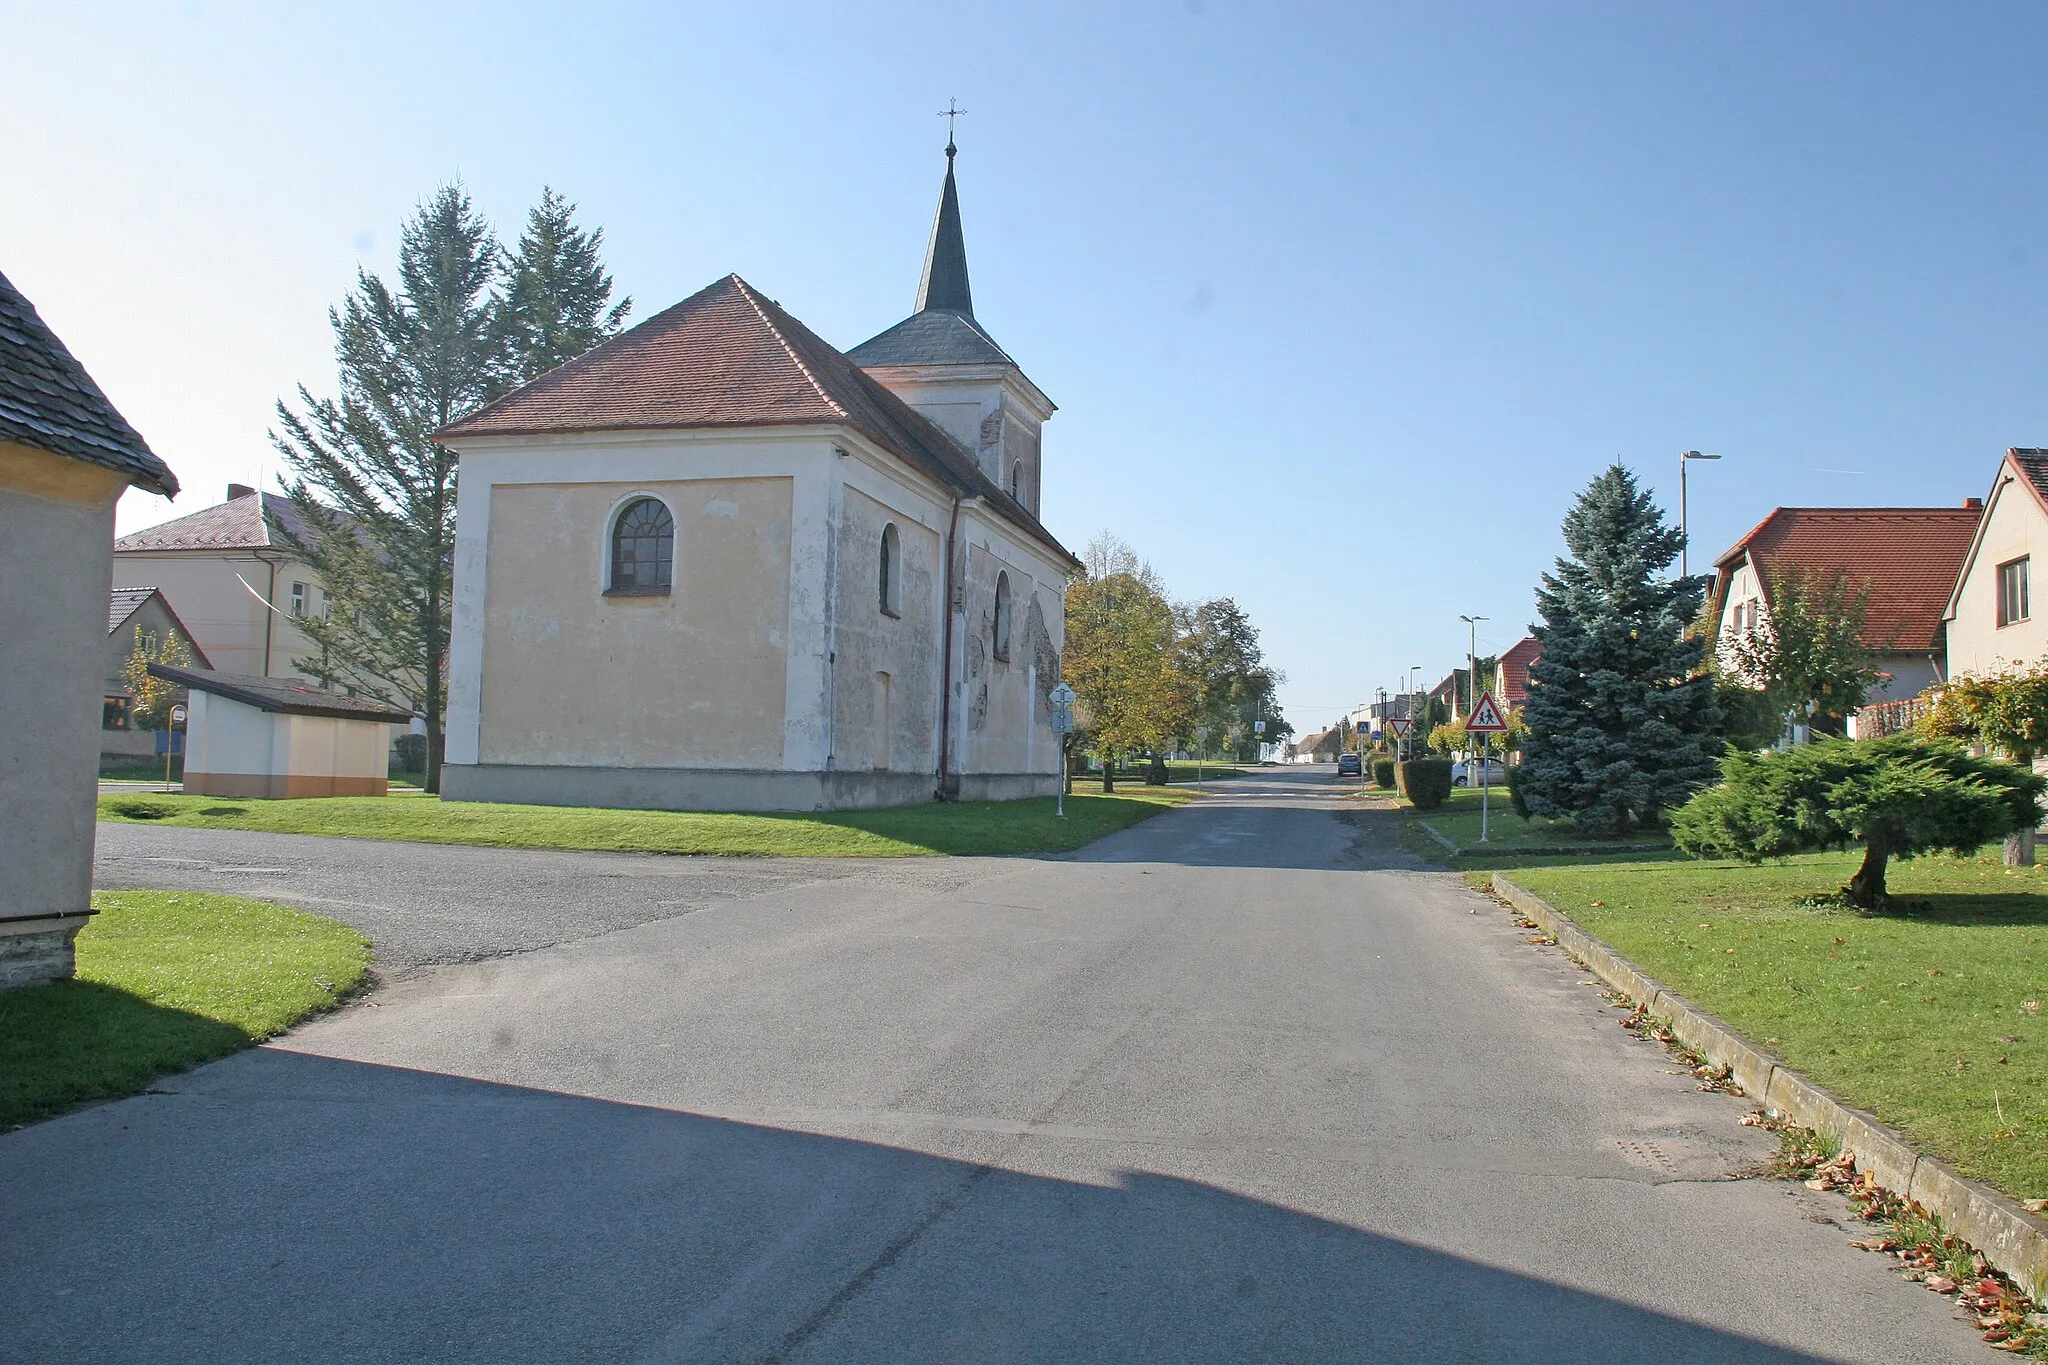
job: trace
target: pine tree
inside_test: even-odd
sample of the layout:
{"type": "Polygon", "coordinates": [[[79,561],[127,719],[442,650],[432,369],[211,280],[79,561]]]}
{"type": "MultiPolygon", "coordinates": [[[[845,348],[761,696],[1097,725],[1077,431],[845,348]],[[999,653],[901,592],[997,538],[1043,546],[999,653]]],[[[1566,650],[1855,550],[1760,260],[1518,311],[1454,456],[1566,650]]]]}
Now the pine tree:
{"type": "Polygon", "coordinates": [[[1545,576],[1536,598],[1544,623],[1531,629],[1542,646],[1525,712],[1529,730],[1516,787],[1534,815],[1571,819],[1584,831],[1606,834],[1657,823],[1665,811],[1715,779],[1718,716],[1713,677],[1701,668],[1707,641],[1687,629],[1700,608],[1707,580],[1658,577],[1679,554],[1683,540],[1628,471],[1616,463],[1587,486],[1561,527],[1569,553],[1545,576]]]}
{"type": "Polygon", "coordinates": [[[302,413],[277,405],[282,432],[272,439],[296,476],[285,489],[311,533],[303,542],[281,521],[272,524],[322,580],[328,612],[295,622],[321,653],[294,666],[331,675],[366,695],[404,704],[423,719],[428,741],[427,790],[439,791],[456,504],[456,456],[431,435],[494,393],[501,382],[490,289],[500,250],[459,185],[447,185],[422,206],[401,233],[398,290],[365,271],[331,322],[336,338],[341,397],[317,400],[301,385],[302,413]]]}
{"type": "Polygon", "coordinates": [[[540,202],[533,207],[515,253],[510,254],[497,295],[497,329],[510,385],[523,384],[587,351],[618,332],[633,307],[630,297],[608,307],[614,283],[601,264],[602,228],[585,231],[574,224],[575,205],[545,186],[540,202]]]}

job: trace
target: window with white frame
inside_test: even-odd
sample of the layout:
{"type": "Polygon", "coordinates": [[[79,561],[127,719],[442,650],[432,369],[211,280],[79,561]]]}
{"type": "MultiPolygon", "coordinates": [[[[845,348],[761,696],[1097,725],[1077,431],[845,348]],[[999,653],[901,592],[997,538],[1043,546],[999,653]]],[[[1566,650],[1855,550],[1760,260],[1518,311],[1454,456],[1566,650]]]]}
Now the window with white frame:
{"type": "Polygon", "coordinates": [[[2028,620],[2030,615],[2029,598],[2029,557],[2024,556],[1997,566],[1998,608],[1997,622],[2000,627],[2028,620]]]}
{"type": "Polygon", "coordinates": [[[614,520],[611,537],[611,572],[608,592],[621,595],[666,594],[671,588],[675,530],[674,518],[665,504],[657,498],[642,497],[625,504],[614,520]]]}

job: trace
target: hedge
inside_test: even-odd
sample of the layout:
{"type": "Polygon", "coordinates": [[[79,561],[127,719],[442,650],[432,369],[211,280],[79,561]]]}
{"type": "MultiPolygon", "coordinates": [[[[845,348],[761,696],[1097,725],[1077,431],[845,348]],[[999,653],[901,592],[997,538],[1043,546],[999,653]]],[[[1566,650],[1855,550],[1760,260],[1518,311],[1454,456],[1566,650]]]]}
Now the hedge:
{"type": "Polygon", "coordinates": [[[1441,806],[1450,796],[1452,789],[1452,762],[1447,757],[1404,761],[1396,764],[1396,780],[1400,792],[1416,809],[1429,810],[1441,806]]]}

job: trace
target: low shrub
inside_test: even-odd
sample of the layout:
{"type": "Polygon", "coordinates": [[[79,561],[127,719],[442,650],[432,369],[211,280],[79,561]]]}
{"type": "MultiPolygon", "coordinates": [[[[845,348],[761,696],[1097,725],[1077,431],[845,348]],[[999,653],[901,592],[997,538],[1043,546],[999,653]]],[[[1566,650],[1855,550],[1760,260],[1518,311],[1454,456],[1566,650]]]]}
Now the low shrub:
{"type": "Polygon", "coordinates": [[[107,805],[110,810],[126,818],[137,820],[151,820],[167,818],[177,813],[178,807],[169,803],[131,798],[108,801],[107,805]]]}
{"type": "Polygon", "coordinates": [[[1375,758],[1372,767],[1372,775],[1376,786],[1383,790],[1392,790],[1396,785],[1396,760],[1389,758],[1375,758]]]}
{"type": "Polygon", "coordinates": [[[1396,780],[1400,792],[1416,809],[1431,810],[1441,806],[1450,796],[1452,789],[1452,763],[1449,759],[1431,758],[1404,761],[1396,764],[1396,780]]]}
{"type": "Polygon", "coordinates": [[[1507,767],[1507,785],[1511,804],[1515,814],[1526,820],[1531,818],[1526,795],[1521,786],[1522,764],[1516,763],[1507,767]]]}
{"type": "Polygon", "coordinates": [[[404,772],[424,772],[426,767],[427,749],[427,737],[423,734],[406,733],[399,736],[395,743],[398,767],[404,772]]]}

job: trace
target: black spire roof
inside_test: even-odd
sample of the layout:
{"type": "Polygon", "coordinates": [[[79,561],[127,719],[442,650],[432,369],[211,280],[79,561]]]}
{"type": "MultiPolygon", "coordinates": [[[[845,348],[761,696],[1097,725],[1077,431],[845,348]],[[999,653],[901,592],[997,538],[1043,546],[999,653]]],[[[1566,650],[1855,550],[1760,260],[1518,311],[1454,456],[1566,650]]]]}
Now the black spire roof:
{"type": "Polygon", "coordinates": [[[954,170],[955,146],[950,139],[946,148],[947,165],[938,212],[934,221],[916,302],[916,312],[939,310],[960,313],[972,318],[973,312],[970,286],[954,170]]]}
{"type": "Polygon", "coordinates": [[[913,316],[847,352],[854,363],[865,368],[896,366],[1016,364],[974,319],[954,167],[957,149],[950,139],[946,148],[947,166],[937,214],[934,220],[913,316]]]}

